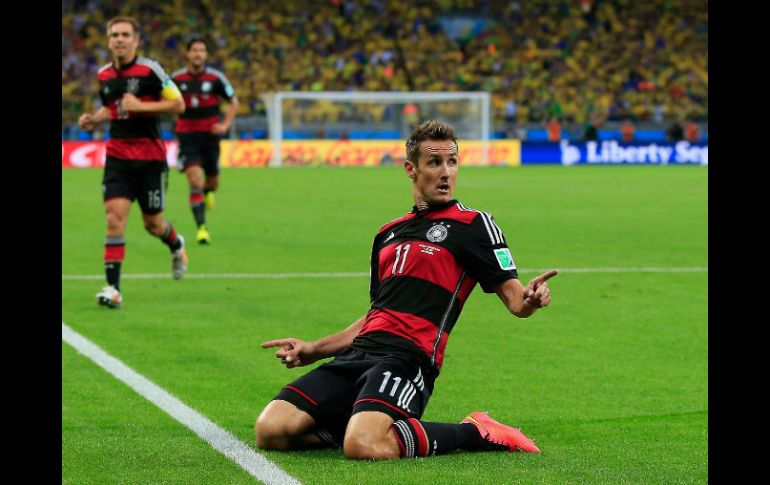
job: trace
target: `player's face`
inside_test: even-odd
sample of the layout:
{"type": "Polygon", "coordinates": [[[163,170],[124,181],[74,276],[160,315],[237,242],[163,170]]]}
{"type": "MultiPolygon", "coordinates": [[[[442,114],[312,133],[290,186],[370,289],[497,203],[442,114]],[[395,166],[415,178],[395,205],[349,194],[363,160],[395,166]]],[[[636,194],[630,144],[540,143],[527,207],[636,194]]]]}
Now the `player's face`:
{"type": "Polygon", "coordinates": [[[194,67],[198,68],[204,65],[206,61],[207,57],[207,50],[205,44],[200,42],[196,42],[191,46],[186,55],[188,62],[194,67]]]}
{"type": "Polygon", "coordinates": [[[127,22],[118,22],[111,26],[108,33],[108,46],[114,57],[119,61],[130,61],[134,56],[139,42],[137,34],[134,32],[132,24],[127,22]]]}
{"type": "Polygon", "coordinates": [[[458,150],[455,142],[448,140],[437,141],[427,140],[420,143],[419,158],[416,166],[407,161],[405,165],[407,173],[413,180],[415,202],[419,206],[423,203],[429,205],[439,205],[449,202],[453,198],[458,168],[458,150]]]}

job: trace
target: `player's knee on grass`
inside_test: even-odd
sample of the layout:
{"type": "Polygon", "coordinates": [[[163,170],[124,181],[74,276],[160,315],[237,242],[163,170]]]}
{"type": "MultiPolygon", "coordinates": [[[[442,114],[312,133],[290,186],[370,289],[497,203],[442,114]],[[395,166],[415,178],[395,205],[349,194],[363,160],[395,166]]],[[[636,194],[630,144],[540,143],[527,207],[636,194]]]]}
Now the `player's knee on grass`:
{"type": "Polygon", "coordinates": [[[387,434],[377,437],[369,435],[356,435],[346,434],[343,449],[346,458],[357,460],[387,460],[400,458],[400,454],[398,450],[398,446],[392,434],[387,434]]]}
{"type": "Polygon", "coordinates": [[[315,427],[315,423],[312,417],[286,401],[278,400],[273,400],[263,410],[255,422],[255,439],[258,447],[265,449],[284,450],[292,449],[296,444],[300,448],[302,442],[306,441],[307,436],[315,427]]]}
{"type": "Polygon", "coordinates": [[[287,430],[283,423],[264,418],[261,414],[255,423],[255,439],[258,447],[264,449],[281,450],[285,450],[289,449],[289,439],[287,430]]]}
{"type": "Polygon", "coordinates": [[[354,414],[349,423],[345,435],[343,449],[346,458],[361,460],[380,460],[395,459],[400,457],[400,452],[397,441],[390,428],[393,422],[392,418],[384,413],[376,412],[363,412],[354,414]]]}

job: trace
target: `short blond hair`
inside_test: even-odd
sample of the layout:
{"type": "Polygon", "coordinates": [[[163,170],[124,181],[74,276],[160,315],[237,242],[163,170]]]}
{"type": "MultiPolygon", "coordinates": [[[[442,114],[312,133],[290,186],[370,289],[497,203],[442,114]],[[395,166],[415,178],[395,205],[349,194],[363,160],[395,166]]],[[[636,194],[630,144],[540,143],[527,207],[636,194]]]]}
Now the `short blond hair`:
{"type": "Polygon", "coordinates": [[[137,21],[133,17],[120,15],[112,18],[107,22],[107,34],[109,35],[112,26],[117,23],[128,23],[132,25],[133,33],[138,36],[139,32],[139,25],[137,21]]]}

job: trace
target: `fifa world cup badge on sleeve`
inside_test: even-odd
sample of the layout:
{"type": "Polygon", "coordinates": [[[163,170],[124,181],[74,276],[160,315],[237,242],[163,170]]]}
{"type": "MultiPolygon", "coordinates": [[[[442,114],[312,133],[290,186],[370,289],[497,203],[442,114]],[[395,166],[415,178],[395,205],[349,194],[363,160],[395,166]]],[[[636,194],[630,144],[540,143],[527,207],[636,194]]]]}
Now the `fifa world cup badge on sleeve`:
{"type": "Polygon", "coordinates": [[[508,248],[503,248],[494,250],[495,255],[499,265],[503,270],[512,270],[516,268],[514,261],[508,248]]]}

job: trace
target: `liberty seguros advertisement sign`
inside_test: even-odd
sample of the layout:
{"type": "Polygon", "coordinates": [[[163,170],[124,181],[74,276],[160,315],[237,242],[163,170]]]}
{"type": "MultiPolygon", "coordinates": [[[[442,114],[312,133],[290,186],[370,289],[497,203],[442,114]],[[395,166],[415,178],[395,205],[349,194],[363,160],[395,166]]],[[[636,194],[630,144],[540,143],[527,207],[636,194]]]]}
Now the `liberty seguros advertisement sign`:
{"type": "Polygon", "coordinates": [[[588,164],[602,165],[617,164],[685,164],[708,165],[708,144],[683,141],[668,143],[620,143],[614,140],[604,141],[571,142],[563,139],[560,143],[522,143],[521,158],[522,164],[558,164],[565,165],[588,164]]]}

